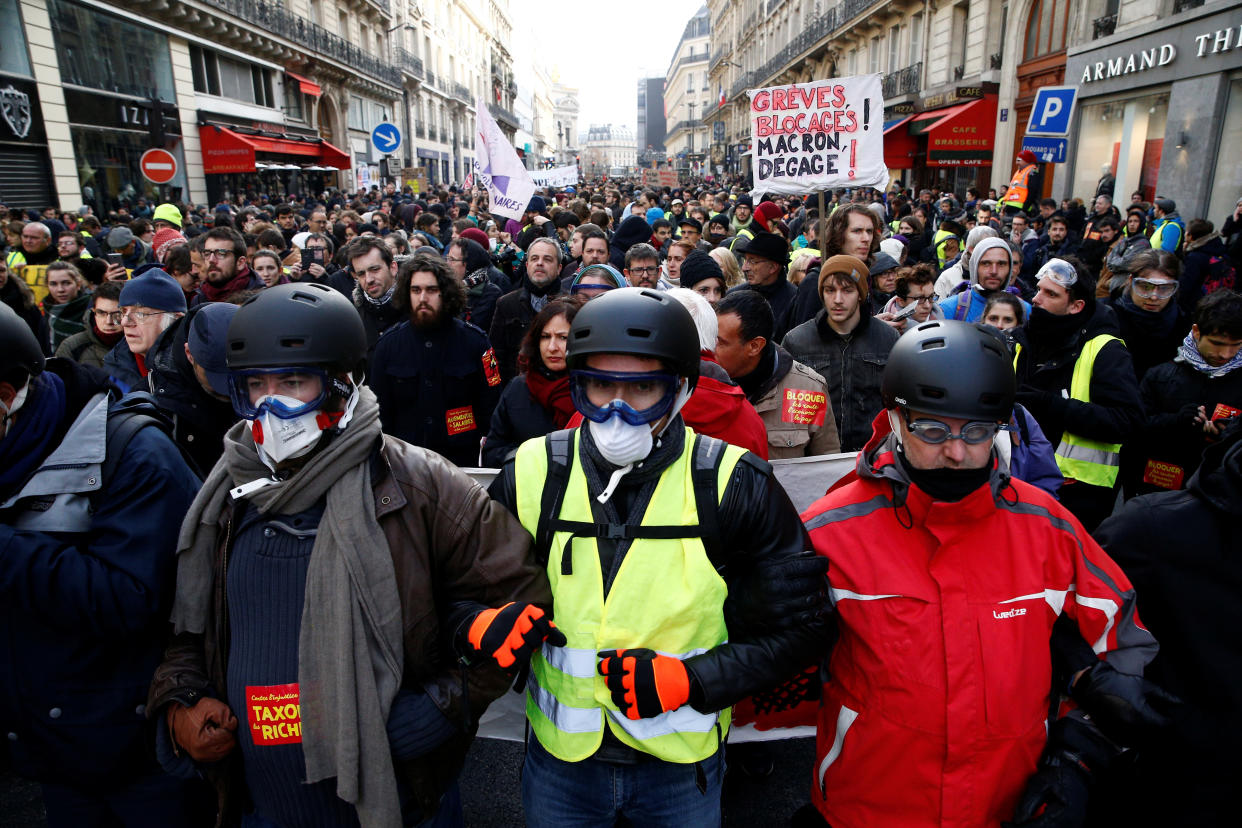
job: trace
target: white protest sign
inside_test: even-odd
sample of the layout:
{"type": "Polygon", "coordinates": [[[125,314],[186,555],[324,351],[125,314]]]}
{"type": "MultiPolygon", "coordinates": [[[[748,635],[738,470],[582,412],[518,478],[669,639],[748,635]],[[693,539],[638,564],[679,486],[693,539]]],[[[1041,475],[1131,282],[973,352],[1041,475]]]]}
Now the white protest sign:
{"type": "Polygon", "coordinates": [[[531,171],[531,177],[538,187],[554,187],[577,186],[579,178],[578,167],[574,165],[568,165],[550,169],[531,171]]]}
{"type": "Polygon", "coordinates": [[[477,142],[474,170],[477,181],[488,189],[490,200],[490,212],[520,221],[535,190],[535,185],[516,153],[490,114],[483,99],[479,97],[476,101],[477,142]]]}
{"type": "Polygon", "coordinates": [[[793,195],[845,187],[886,187],[890,179],[883,155],[883,103],[881,75],[871,75],[821,80],[749,91],[752,139],[753,198],[758,199],[765,193],[793,195]]]}

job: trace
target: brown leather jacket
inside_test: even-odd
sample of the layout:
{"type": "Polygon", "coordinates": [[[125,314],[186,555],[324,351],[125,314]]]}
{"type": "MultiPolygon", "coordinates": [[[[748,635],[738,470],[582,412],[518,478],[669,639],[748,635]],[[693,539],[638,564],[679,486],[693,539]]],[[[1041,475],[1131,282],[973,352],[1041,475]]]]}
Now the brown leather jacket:
{"type": "MultiPolygon", "coordinates": [[[[457,777],[483,711],[510,686],[511,678],[487,663],[464,668],[451,645],[456,629],[483,607],[497,607],[511,601],[536,602],[550,609],[551,597],[545,571],[532,558],[530,536],[507,510],[493,502],[483,489],[439,455],[387,436],[371,460],[375,511],[392,554],[402,607],[404,635],[405,686],[420,685],[450,721],[459,723],[460,733],[421,758],[398,764],[397,771],[411,787],[425,814],[434,814],[440,796],[457,777]]],[[[206,693],[227,702],[226,684],[229,632],[225,590],[231,511],[227,506],[219,521],[223,542],[217,550],[211,614],[205,635],[176,635],[154,677],[147,708],[148,716],[161,716],[170,702],[192,703],[206,693]]],[[[238,751],[205,772],[217,787],[219,802],[217,825],[235,825],[247,804],[238,751]]]]}

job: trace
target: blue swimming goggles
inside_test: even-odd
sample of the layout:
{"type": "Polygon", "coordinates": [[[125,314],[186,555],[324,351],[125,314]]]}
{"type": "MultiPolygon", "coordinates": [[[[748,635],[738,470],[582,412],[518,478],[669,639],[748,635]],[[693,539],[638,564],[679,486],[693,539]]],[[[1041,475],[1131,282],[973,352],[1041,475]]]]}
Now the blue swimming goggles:
{"type": "Polygon", "coordinates": [[[292,366],[288,367],[268,367],[234,370],[229,372],[228,381],[231,402],[236,415],[252,421],[268,411],[279,419],[293,419],[320,408],[329,395],[335,393],[344,398],[350,398],[352,387],[337,377],[331,376],[322,368],[310,366],[292,366]],[[314,399],[294,406],[268,395],[262,396],[257,404],[252,403],[248,380],[253,376],[274,375],[298,375],[317,378],[319,382],[319,393],[314,399]]]}
{"type": "Polygon", "coordinates": [[[598,423],[605,423],[615,412],[629,425],[644,425],[658,420],[671,410],[681,384],[678,375],[663,372],[623,373],[578,369],[570,372],[571,397],[575,406],[586,418],[598,423]],[[612,399],[603,406],[592,404],[587,391],[595,391],[597,396],[607,395],[612,399]],[[646,407],[639,409],[622,399],[622,396],[648,403],[646,407]]]}

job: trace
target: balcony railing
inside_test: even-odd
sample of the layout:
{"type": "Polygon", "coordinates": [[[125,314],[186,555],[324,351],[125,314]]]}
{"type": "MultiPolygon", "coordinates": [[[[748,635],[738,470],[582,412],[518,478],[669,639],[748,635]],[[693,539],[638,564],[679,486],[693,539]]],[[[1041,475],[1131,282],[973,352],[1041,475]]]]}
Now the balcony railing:
{"type": "Polygon", "coordinates": [[[425,82],[429,85],[438,89],[444,89],[441,78],[429,69],[426,72],[425,82]]]}
{"type": "Polygon", "coordinates": [[[885,75],[882,82],[883,97],[887,101],[903,95],[919,93],[921,86],[921,78],[922,62],[913,65],[885,75]]]}
{"type": "Polygon", "coordinates": [[[506,124],[516,129],[520,126],[520,122],[514,113],[507,109],[497,104],[488,104],[488,108],[493,117],[502,123],[506,124]]]}
{"type": "Polygon", "coordinates": [[[956,82],[956,80],[962,80],[964,76],[965,68],[965,64],[960,64],[953,68],[953,78],[956,82]]]}
{"type": "MultiPolygon", "coordinates": [[[[753,83],[764,83],[791,65],[797,56],[809,50],[844,26],[861,13],[886,0],[846,0],[831,8],[804,28],[800,34],[788,44],[776,55],[753,73],[753,83]]],[[[750,87],[749,83],[731,95],[731,97],[750,87]]]]}
{"type": "Polygon", "coordinates": [[[1093,22],[1093,39],[1098,39],[1112,35],[1115,30],[1118,18],[1118,13],[1111,14],[1096,18],[1093,22]]]}
{"type": "Polygon", "coordinates": [[[1204,5],[1205,0],[1174,0],[1173,9],[1173,13],[1178,13],[1204,5]]]}
{"type": "Polygon", "coordinates": [[[709,70],[715,70],[717,65],[731,54],[732,46],[730,42],[725,42],[720,45],[712,52],[709,65],[709,70]]]}
{"type": "Polygon", "coordinates": [[[403,71],[420,80],[424,78],[424,67],[421,59],[401,47],[397,47],[394,51],[394,56],[397,63],[403,71]]]}
{"type": "Polygon", "coordinates": [[[989,59],[989,65],[992,70],[1000,70],[1003,66],[1003,53],[1001,52],[990,54],[989,59]]]}
{"type": "MultiPolygon", "coordinates": [[[[202,0],[208,5],[254,25],[259,31],[285,38],[380,81],[396,87],[401,86],[401,72],[397,67],[311,22],[286,10],[277,3],[264,0],[202,0]]],[[[383,6],[387,8],[387,0],[383,0],[383,6]]]]}
{"type": "Polygon", "coordinates": [[[473,99],[468,88],[464,85],[457,82],[452,82],[452,93],[454,97],[466,104],[473,104],[473,99]]]}
{"type": "Polygon", "coordinates": [[[415,137],[421,139],[425,137],[426,133],[424,126],[420,124],[416,124],[414,129],[415,137]]]}

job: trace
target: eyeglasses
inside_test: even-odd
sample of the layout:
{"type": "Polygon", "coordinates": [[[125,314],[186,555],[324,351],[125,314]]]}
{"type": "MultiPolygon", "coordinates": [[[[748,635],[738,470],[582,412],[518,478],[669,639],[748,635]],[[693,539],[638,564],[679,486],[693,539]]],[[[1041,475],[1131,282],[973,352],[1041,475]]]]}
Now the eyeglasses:
{"type": "Polygon", "coordinates": [[[1162,299],[1171,297],[1177,293],[1179,286],[1179,282],[1167,281],[1157,281],[1135,278],[1133,284],[1135,294],[1142,298],[1158,298],[1162,299]]]}
{"type": "Polygon", "coordinates": [[[93,312],[96,320],[101,321],[107,321],[113,324],[120,324],[122,319],[123,311],[106,311],[95,309],[93,312]]]}
{"type": "Polygon", "coordinates": [[[950,440],[961,440],[968,445],[978,445],[992,440],[999,431],[1008,430],[1007,426],[995,422],[985,421],[968,421],[957,434],[953,433],[951,427],[945,423],[934,419],[923,419],[911,421],[908,411],[903,409],[903,416],[910,432],[924,442],[933,445],[938,445],[950,440]]]}
{"type": "Polygon", "coordinates": [[[916,297],[907,295],[900,298],[907,302],[934,304],[940,300],[939,294],[933,293],[927,296],[922,296],[916,297]]]}
{"type": "Polygon", "coordinates": [[[120,321],[122,325],[131,320],[138,324],[142,324],[152,318],[160,316],[166,315],[170,312],[154,311],[140,311],[126,309],[119,311],[120,321]]]}
{"type": "Polygon", "coordinates": [[[205,248],[203,251],[204,258],[217,259],[223,259],[234,255],[234,251],[230,248],[223,248],[209,249],[205,248]]]}
{"type": "Polygon", "coordinates": [[[657,267],[647,267],[643,268],[633,267],[628,269],[629,272],[636,275],[650,275],[658,272],[659,268],[657,267]]]}

